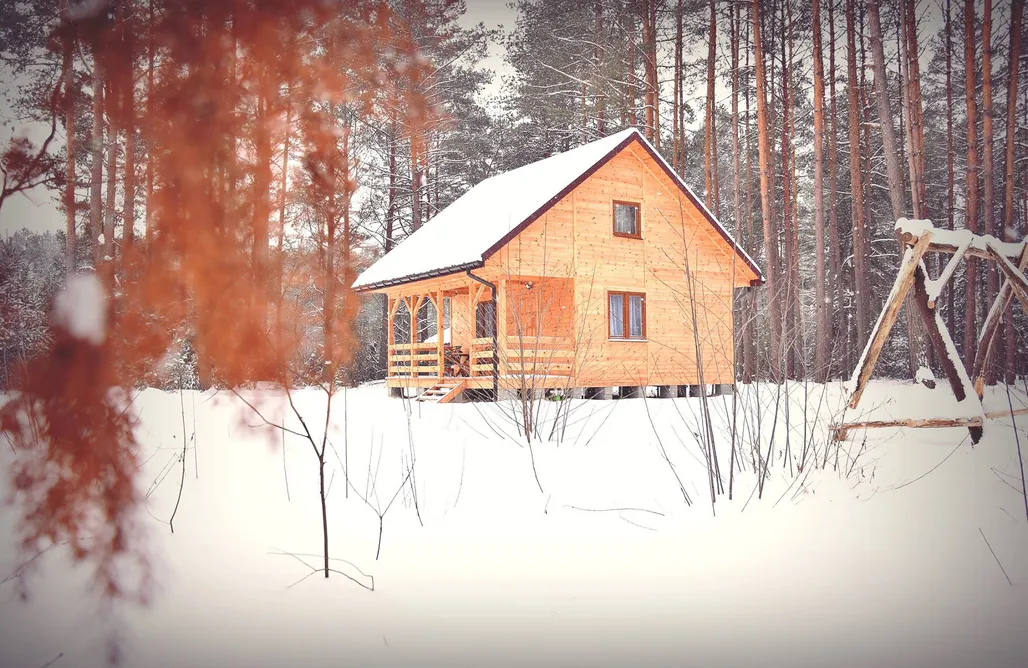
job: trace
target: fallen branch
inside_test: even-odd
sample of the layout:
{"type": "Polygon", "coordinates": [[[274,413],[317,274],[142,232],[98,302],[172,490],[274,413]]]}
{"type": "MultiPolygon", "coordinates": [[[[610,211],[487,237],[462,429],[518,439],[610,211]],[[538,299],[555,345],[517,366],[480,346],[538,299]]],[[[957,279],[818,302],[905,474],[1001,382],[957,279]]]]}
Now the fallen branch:
{"type": "Polygon", "coordinates": [[[664,513],[657,511],[641,508],[630,507],[614,508],[601,508],[597,509],[580,507],[569,504],[565,504],[565,508],[570,508],[575,510],[591,512],[612,512],[635,511],[648,513],[664,517],[664,513]]]}

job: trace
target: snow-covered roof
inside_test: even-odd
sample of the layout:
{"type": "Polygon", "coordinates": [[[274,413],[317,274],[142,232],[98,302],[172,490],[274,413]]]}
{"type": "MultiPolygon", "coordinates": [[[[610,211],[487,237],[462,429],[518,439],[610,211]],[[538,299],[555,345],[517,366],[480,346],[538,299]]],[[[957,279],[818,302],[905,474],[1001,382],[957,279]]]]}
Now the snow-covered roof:
{"type": "Polygon", "coordinates": [[[373,264],[358,277],[353,286],[356,290],[369,290],[462,271],[482,266],[487,258],[511,239],[525,226],[541,215],[608,160],[636,139],[681,187],[716,229],[735,249],[762,281],[763,277],[756,265],[736,244],[726,231],[660,155],[636,129],[631,128],[576,148],[487,179],[472,188],[373,264]]]}

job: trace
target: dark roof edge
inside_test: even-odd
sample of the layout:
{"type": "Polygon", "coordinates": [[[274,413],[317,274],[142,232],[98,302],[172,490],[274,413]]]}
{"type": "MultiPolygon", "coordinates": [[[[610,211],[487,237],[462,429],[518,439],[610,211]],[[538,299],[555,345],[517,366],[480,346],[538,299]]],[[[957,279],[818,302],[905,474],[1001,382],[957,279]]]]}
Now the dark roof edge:
{"type": "Polygon", "coordinates": [[[353,288],[355,292],[364,292],[399,285],[461,272],[463,271],[483,267],[484,261],[477,261],[433,270],[368,284],[353,288]]]}

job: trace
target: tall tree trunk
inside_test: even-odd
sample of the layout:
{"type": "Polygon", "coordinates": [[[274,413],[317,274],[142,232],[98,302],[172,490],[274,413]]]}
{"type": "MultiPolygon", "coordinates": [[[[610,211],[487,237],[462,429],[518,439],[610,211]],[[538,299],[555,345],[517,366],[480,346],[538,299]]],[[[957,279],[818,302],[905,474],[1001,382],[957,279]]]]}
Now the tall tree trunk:
{"type": "Polygon", "coordinates": [[[929,216],[926,199],[925,166],[925,152],[923,128],[923,108],[921,92],[919,56],[920,52],[917,31],[916,1],[912,0],[905,0],[906,17],[904,34],[907,59],[906,104],[909,132],[909,156],[911,180],[911,191],[915,217],[925,218],[929,216]]]}
{"type": "Polygon", "coordinates": [[[99,37],[94,37],[93,48],[93,111],[91,138],[90,203],[90,223],[89,236],[92,255],[92,264],[95,271],[100,271],[102,255],[100,236],[102,232],[103,158],[104,79],[100,48],[99,37]]]}
{"type": "Polygon", "coordinates": [[[63,109],[66,139],[65,190],[64,194],[66,242],[65,249],[65,258],[66,274],[69,276],[75,272],[77,264],[76,259],[76,181],[75,156],[76,144],[75,140],[76,128],[75,118],[76,110],[75,100],[77,91],[74,69],[75,25],[69,16],[69,0],[61,0],[61,15],[63,109]]]}
{"type": "Polygon", "coordinates": [[[657,19],[659,0],[649,0],[649,7],[650,39],[648,53],[648,60],[650,81],[649,88],[651,92],[651,99],[653,118],[653,140],[656,148],[660,149],[660,95],[657,71],[657,32],[658,28],[657,19]]]}
{"type": "Polygon", "coordinates": [[[846,0],[847,49],[849,136],[851,197],[851,213],[853,241],[853,280],[856,323],[856,349],[862,350],[869,334],[870,320],[868,272],[866,267],[867,247],[865,240],[865,228],[861,158],[860,105],[858,86],[856,32],[854,0],[846,0]]]}
{"type": "Polygon", "coordinates": [[[636,102],[637,96],[636,63],[635,15],[633,11],[626,11],[624,18],[627,24],[627,34],[628,50],[625,100],[623,104],[621,126],[629,125],[634,126],[638,124],[638,118],[636,102]]]}
{"type": "Polygon", "coordinates": [[[731,85],[732,89],[731,96],[732,151],[733,165],[733,214],[735,234],[739,237],[742,230],[741,166],[741,152],[739,128],[739,4],[731,7],[730,21],[731,85]]]}
{"type": "Polygon", "coordinates": [[[416,130],[411,139],[411,163],[412,185],[412,232],[420,228],[422,221],[421,193],[423,176],[421,169],[421,159],[420,155],[421,147],[421,143],[420,132],[416,130]]]}
{"type": "MultiPolygon", "coordinates": [[[[1010,243],[1018,238],[1014,228],[1015,142],[1015,137],[1017,132],[1016,117],[1017,96],[1019,82],[1021,30],[1024,0],[1011,0],[1011,18],[1007,94],[1005,166],[1004,217],[1004,239],[1010,243]]],[[[1011,302],[1005,313],[1005,341],[1006,363],[1005,379],[1008,384],[1014,384],[1016,380],[1015,330],[1013,320],[1013,305],[1011,302]]]]}
{"type": "Polygon", "coordinates": [[[680,176],[683,172],[685,167],[681,163],[681,147],[684,140],[684,129],[680,122],[681,117],[682,89],[683,28],[683,0],[678,0],[676,11],[676,27],[674,53],[673,98],[672,120],[673,128],[673,139],[672,162],[673,168],[680,176]]]}
{"type": "Polygon", "coordinates": [[[791,248],[789,267],[791,295],[790,308],[792,322],[790,328],[792,332],[790,349],[793,355],[792,368],[789,372],[793,378],[806,377],[806,364],[804,358],[802,316],[800,293],[799,236],[799,207],[796,147],[796,126],[794,68],[794,27],[792,3],[786,3],[787,13],[787,30],[788,62],[787,76],[790,94],[787,101],[790,110],[789,135],[791,175],[791,190],[792,215],[789,229],[791,248]]]}
{"type": "Polygon", "coordinates": [[[137,23],[132,16],[126,16],[125,7],[126,2],[118,2],[118,20],[125,51],[125,65],[121,68],[120,85],[121,101],[124,121],[125,153],[123,184],[124,191],[123,208],[122,258],[134,243],[134,235],[136,184],[135,166],[136,150],[136,123],[134,73],[135,37],[135,27],[137,23]]]}
{"type": "Polygon", "coordinates": [[[118,95],[116,76],[109,76],[105,93],[105,110],[108,118],[107,137],[107,178],[104,210],[102,263],[104,279],[112,282],[114,275],[115,254],[114,250],[115,224],[115,210],[117,185],[119,124],[118,95]]]}
{"type": "MultiPolygon", "coordinates": [[[[965,96],[967,112],[967,156],[966,179],[966,212],[965,227],[975,233],[978,231],[978,182],[977,121],[975,64],[975,0],[965,0],[965,96]]],[[[978,281],[978,267],[975,259],[969,256],[966,261],[965,320],[963,350],[965,365],[970,370],[976,348],[976,309],[978,281]]]]}
{"type": "MultiPolygon", "coordinates": [[[[739,4],[730,7],[730,42],[731,64],[731,84],[732,88],[731,99],[732,151],[733,166],[733,224],[736,239],[740,238],[743,230],[742,223],[741,163],[739,125],[739,4]]],[[[743,374],[737,372],[745,367],[745,354],[739,364],[738,347],[736,347],[736,378],[740,378],[743,374]]],[[[742,313],[745,300],[733,303],[735,315],[742,313]]],[[[739,322],[739,318],[735,317],[735,322],[739,322]]]]}
{"type": "Polygon", "coordinates": [[[759,167],[761,194],[762,221],[764,233],[771,344],[771,378],[776,381],[781,380],[781,337],[782,333],[778,273],[778,242],[773,205],[775,189],[768,118],[767,87],[764,69],[764,54],[761,33],[759,0],[753,0],[751,7],[756,75],[756,84],[759,167]]]}
{"type": "MultiPolygon", "coordinates": [[[[898,108],[898,123],[901,133],[906,133],[908,125],[905,111],[908,79],[905,44],[904,13],[902,5],[897,5],[896,10],[897,16],[895,34],[897,61],[897,70],[900,74],[897,92],[901,103],[898,108]]],[[[905,142],[906,134],[896,142],[899,155],[899,165],[908,164],[905,149],[905,142]]]]}
{"type": "Polygon", "coordinates": [[[255,155],[253,221],[252,264],[254,279],[262,297],[267,295],[268,282],[267,260],[270,236],[270,210],[269,189],[271,185],[271,173],[272,167],[270,101],[272,87],[270,81],[270,74],[266,69],[260,75],[261,81],[256,103],[257,107],[254,133],[255,155]]]}
{"type": "MultiPolygon", "coordinates": [[[[947,166],[947,229],[954,230],[955,190],[955,181],[953,117],[952,72],[952,60],[953,50],[952,35],[951,0],[946,0],[944,23],[945,41],[946,83],[947,166]]],[[[947,328],[950,332],[954,332],[955,326],[955,300],[956,288],[952,284],[947,290],[947,305],[946,310],[947,328]]]]}
{"type": "MultiPolygon", "coordinates": [[[[149,0],[148,5],[147,38],[147,92],[146,111],[148,119],[154,117],[155,76],[154,14],[153,0],[149,0]]],[[[148,253],[153,241],[153,200],[154,178],[154,158],[152,142],[147,145],[145,180],[145,236],[148,253]]]]}
{"type": "MultiPolygon", "coordinates": [[[[881,23],[879,10],[877,2],[869,2],[867,6],[877,112],[881,131],[884,157],[886,165],[892,216],[894,221],[905,215],[904,185],[889,98],[881,23]]],[[[918,366],[919,333],[916,327],[917,315],[912,308],[905,308],[909,350],[909,374],[913,377],[918,366]]],[[[914,200],[914,218],[922,218],[915,195],[914,200]]],[[[899,241],[899,257],[903,256],[904,244],[899,241]]],[[[912,190],[916,181],[913,173],[911,173],[912,190]]],[[[901,57],[901,72],[905,72],[905,65],[901,57]]],[[[910,119],[912,115],[908,113],[900,116],[910,119]]],[[[910,155],[915,154],[912,146],[910,155]]]]}
{"type": "MultiPolygon", "coordinates": [[[[904,215],[904,183],[899,161],[888,91],[881,24],[878,4],[870,1],[867,6],[876,103],[880,126],[889,187],[889,193],[893,219],[898,219],[904,215]]],[[[920,219],[920,215],[916,210],[914,216],[920,219]]]]}
{"type": "Polygon", "coordinates": [[[581,116],[580,119],[580,130],[582,143],[588,143],[590,134],[589,132],[587,94],[587,86],[584,80],[580,87],[580,93],[579,100],[581,116]]]}
{"type": "MultiPolygon", "coordinates": [[[[322,315],[323,319],[323,366],[322,381],[329,388],[334,387],[338,366],[335,357],[335,334],[334,330],[335,318],[335,288],[337,280],[335,262],[338,215],[336,202],[337,166],[337,144],[333,137],[327,166],[326,191],[327,197],[325,239],[325,251],[323,263],[324,273],[322,278],[324,283],[322,315]]],[[[333,102],[328,102],[325,122],[335,125],[337,121],[333,102]]]]}
{"type": "Polygon", "coordinates": [[[606,133],[606,95],[602,73],[605,56],[603,45],[604,41],[603,30],[603,10],[602,0],[597,0],[594,4],[595,28],[594,66],[595,70],[595,98],[597,135],[603,137],[606,133]]]}
{"type": "Polygon", "coordinates": [[[830,304],[827,296],[825,230],[823,170],[825,133],[824,122],[824,73],[822,55],[820,0],[812,0],[813,65],[814,185],[815,271],[815,293],[816,327],[814,378],[818,383],[827,381],[830,366],[830,304]]]}
{"type": "Polygon", "coordinates": [[[642,0],[641,4],[644,88],[644,101],[645,135],[647,139],[657,145],[657,123],[656,106],[657,102],[656,79],[656,62],[655,58],[656,48],[655,24],[651,20],[651,16],[655,16],[655,0],[642,0]]]}
{"type": "Polygon", "coordinates": [[[292,84],[283,101],[286,113],[284,128],[280,177],[281,181],[278,206],[278,228],[276,274],[276,298],[281,300],[284,285],[285,239],[286,234],[285,230],[286,222],[287,197],[289,178],[289,160],[291,145],[292,115],[292,84]]]}
{"type": "Polygon", "coordinates": [[[839,126],[837,112],[836,67],[835,0],[830,0],[828,3],[829,17],[829,97],[828,170],[829,190],[828,211],[829,273],[828,282],[829,306],[833,321],[831,332],[830,349],[834,358],[839,359],[835,354],[835,348],[840,338],[840,327],[835,320],[842,304],[841,283],[842,262],[839,224],[838,219],[838,136],[839,126]]]}
{"type": "Polygon", "coordinates": [[[707,71],[707,81],[704,146],[704,152],[706,204],[716,217],[719,216],[719,205],[715,182],[716,163],[715,108],[715,63],[717,38],[715,4],[715,0],[710,0],[709,9],[707,71]]]}
{"type": "Polygon", "coordinates": [[[394,230],[396,211],[396,176],[397,162],[396,158],[397,148],[396,121],[396,111],[394,107],[390,112],[390,118],[389,133],[387,137],[388,145],[388,159],[389,169],[388,176],[387,205],[385,227],[385,235],[384,250],[388,253],[394,245],[394,230]]]}
{"type": "MultiPolygon", "coordinates": [[[[993,127],[992,70],[991,66],[992,0],[984,0],[982,32],[982,79],[983,155],[982,171],[983,177],[983,214],[984,234],[996,236],[994,224],[994,160],[993,149],[994,131],[993,127]]],[[[999,288],[999,279],[995,263],[989,262],[984,265],[986,270],[987,298],[985,303],[991,305],[995,298],[999,288]]],[[[985,370],[985,380],[987,385],[995,385],[999,371],[996,361],[1000,359],[999,355],[994,355],[985,370]]]]}
{"type": "Polygon", "coordinates": [[[795,327],[795,302],[796,288],[793,282],[793,266],[794,256],[792,171],[790,164],[792,154],[790,141],[791,111],[790,69],[787,59],[787,38],[789,27],[786,18],[785,2],[780,5],[781,35],[780,39],[782,119],[781,127],[782,197],[783,202],[782,215],[784,238],[784,258],[781,272],[784,307],[783,351],[785,356],[785,370],[787,378],[795,378],[795,341],[797,334],[795,327]]]}
{"type": "MultiPolygon", "coordinates": [[[[750,66],[750,49],[749,40],[751,23],[747,22],[746,28],[745,69],[747,73],[747,81],[744,87],[745,139],[746,165],[745,177],[746,191],[746,225],[745,250],[752,258],[755,254],[754,249],[753,219],[752,162],[750,100],[749,70],[750,66]]],[[[744,383],[750,383],[757,377],[757,363],[754,347],[754,340],[756,336],[756,319],[757,315],[756,288],[747,288],[745,328],[743,350],[744,360],[744,383]]],[[[736,6],[740,23],[742,7],[739,2],[736,6]]]]}
{"type": "MultiPolygon", "coordinates": [[[[348,113],[343,124],[341,141],[342,145],[342,220],[343,266],[340,274],[342,289],[340,308],[343,314],[349,314],[353,308],[350,301],[353,279],[352,256],[353,242],[351,224],[351,206],[353,193],[350,155],[351,151],[351,120],[348,113]]],[[[341,361],[336,350],[331,350],[334,369],[338,371],[341,361]]],[[[340,333],[339,338],[345,341],[350,339],[348,328],[344,324],[344,332],[340,333]]],[[[346,384],[351,385],[353,381],[352,374],[347,371],[346,384]]],[[[335,271],[328,276],[329,282],[334,282],[333,277],[337,276],[335,271]]],[[[346,317],[346,323],[351,320],[346,317]]]]}

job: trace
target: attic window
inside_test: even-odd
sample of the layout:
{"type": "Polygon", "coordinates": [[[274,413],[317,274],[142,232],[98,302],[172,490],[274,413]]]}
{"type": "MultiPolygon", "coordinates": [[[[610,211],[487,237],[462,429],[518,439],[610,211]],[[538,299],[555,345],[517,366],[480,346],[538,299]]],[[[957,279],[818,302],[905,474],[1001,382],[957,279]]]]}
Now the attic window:
{"type": "Polygon", "coordinates": [[[637,203],[615,201],[613,205],[614,221],[613,235],[621,237],[635,238],[637,239],[641,238],[640,211],[640,205],[637,203]]]}

